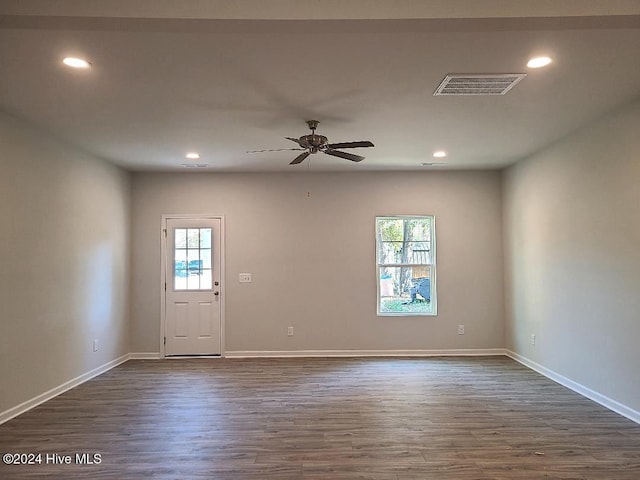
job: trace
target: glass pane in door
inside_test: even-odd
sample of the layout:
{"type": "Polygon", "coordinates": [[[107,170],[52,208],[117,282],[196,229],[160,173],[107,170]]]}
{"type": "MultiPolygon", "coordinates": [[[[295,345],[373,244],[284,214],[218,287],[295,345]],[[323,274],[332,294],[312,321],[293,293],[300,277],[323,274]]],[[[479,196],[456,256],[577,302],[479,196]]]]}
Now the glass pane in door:
{"type": "Polygon", "coordinates": [[[175,228],[174,233],[174,290],[210,290],[212,286],[212,261],[211,228],[175,228]]]}

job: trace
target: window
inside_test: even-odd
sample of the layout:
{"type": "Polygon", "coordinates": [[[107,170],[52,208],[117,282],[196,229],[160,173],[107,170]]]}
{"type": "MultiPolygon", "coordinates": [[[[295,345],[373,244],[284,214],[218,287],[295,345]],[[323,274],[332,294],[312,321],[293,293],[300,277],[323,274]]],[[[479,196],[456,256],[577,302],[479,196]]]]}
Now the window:
{"type": "Polygon", "coordinates": [[[207,290],[212,288],[211,228],[175,228],[174,233],[174,290],[207,290]]]}
{"type": "Polygon", "coordinates": [[[436,315],[436,288],[435,221],[434,216],[390,216],[376,218],[377,275],[378,283],[378,315],[436,315]]]}

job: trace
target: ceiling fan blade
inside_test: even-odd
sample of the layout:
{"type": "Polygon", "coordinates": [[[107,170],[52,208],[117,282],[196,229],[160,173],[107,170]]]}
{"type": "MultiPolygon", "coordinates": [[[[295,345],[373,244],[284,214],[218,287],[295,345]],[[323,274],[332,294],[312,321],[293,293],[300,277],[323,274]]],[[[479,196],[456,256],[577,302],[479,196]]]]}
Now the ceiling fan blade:
{"type": "Polygon", "coordinates": [[[289,151],[298,151],[305,150],[302,148],[292,148],[288,149],[273,149],[253,150],[247,151],[245,152],[249,154],[258,153],[268,152],[289,151]]]}
{"type": "Polygon", "coordinates": [[[290,161],[290,165],[293,165],[298,164],[304,161],[310,154],[309,150],[297,156],[291,163],[290,161]]]}
{"type": "Polygon", "coordinates": [[[291,137],[286,137],[284,138],[292,141],[296,143],[301,146],[300,143],[299,139],[291,137]]]}
{"type": "Polygon", "coordinates": [[[329,149],[328,149],[324,151],[325,154],[342,158],[355,162],[359,162],[365,159],[365,157],[348,153],[329,149]]]}
{"type": "Polygon", "coordinates": [[[366,147],[374,147],[373,143],[369,141],[356,141],[352,142],[348,142],[328,144],[327,147],[333,149],[353,148],[366,147]]]}

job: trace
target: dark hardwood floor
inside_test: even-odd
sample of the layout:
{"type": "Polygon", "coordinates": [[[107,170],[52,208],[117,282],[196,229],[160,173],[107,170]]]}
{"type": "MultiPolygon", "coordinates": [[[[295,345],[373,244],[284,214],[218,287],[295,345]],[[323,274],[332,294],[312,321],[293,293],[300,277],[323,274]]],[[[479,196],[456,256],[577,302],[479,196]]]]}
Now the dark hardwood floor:
{"type": "Polygon", "coordinates": [[[379,480],[568,479],[640,480],[640,426],[586,399],[504,357],[446,358],[236,359],[200,359],[149,361],[130,361],[0,426],[0,453],[41,453],[42,465],[0,465],[0,479],[44,478],[131,479],[374,479],[379,480]],[[100,454],[100,464],[76,465],[75,453],[100,454]],[[71,465],[54,464],[45,455],[72,456],[71,465]]]}

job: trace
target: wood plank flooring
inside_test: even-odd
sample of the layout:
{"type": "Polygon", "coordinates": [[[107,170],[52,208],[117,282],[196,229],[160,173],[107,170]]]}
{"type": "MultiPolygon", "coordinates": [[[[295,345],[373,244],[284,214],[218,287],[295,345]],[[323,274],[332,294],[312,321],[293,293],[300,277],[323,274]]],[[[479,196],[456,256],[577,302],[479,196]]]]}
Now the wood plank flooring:
{"type": "Polygon", "coordinates": [[[1,479],[43,478],[138,479],[304,479],[342,480],[353,479],[398,480],[563,479],[640,480],[640,426],[570,391],[504,357],[462,358],[237,359],[200,359],[149,361],[130,361],[0,426],[0,453],[42,453],[42,465],[0,465],[1,479]],[[75,465],[75,453],[101,454],[101,464],[75,465]],[[45,464],[45,454],[73,455],[72,465],[45,464]]]}

